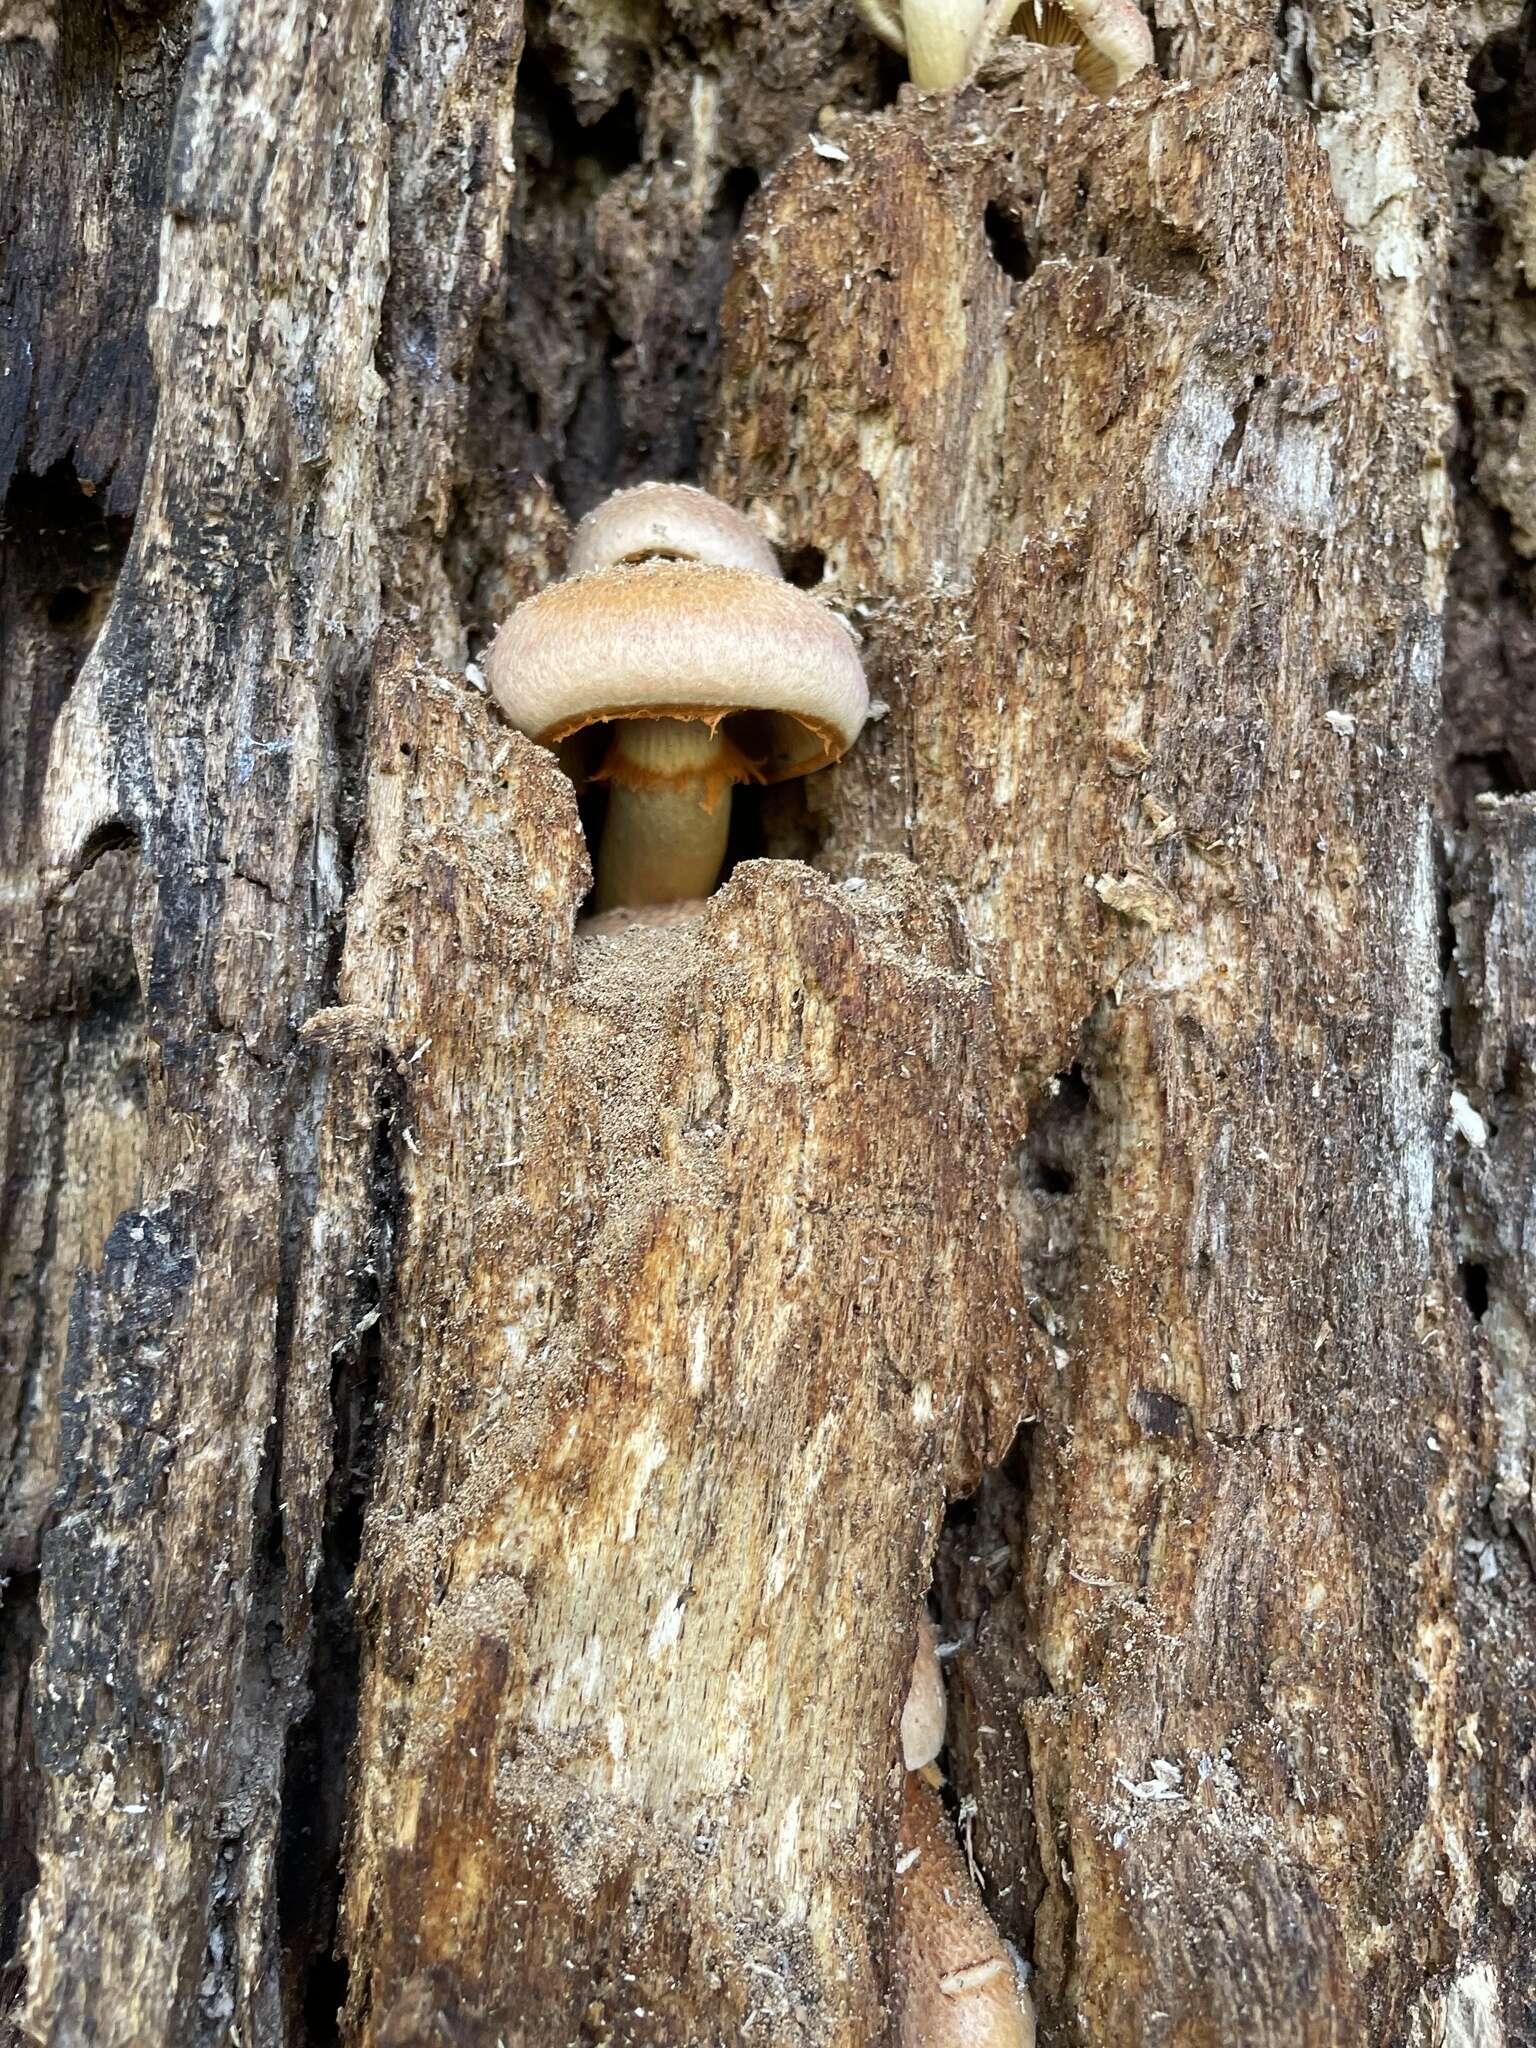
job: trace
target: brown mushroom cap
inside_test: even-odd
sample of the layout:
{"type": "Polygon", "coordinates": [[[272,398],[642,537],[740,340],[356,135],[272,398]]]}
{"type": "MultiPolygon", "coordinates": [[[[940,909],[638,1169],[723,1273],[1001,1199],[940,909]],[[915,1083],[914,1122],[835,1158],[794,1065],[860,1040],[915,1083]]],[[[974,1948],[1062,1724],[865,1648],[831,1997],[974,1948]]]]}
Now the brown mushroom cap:
{"type": "Polygon", "coordinates": [[[1134,0],[1025,0],[1012,16],[1012,32],[1043,44],[1075,46],[1080,50],[1074,67],[1083,82],[1102,97],[1111,95],[1132,76],[1153,62],[1154,51],[1150,29],[1134,0]]]}
{"type": "Polygon", "coordinates": [[[901,1995],[900,2048],[1034,2048],[1035,2030],[1031,2002],[1019,1986],[1010,1956],[976,1889],[937,1795],[916,1775],[906,1777],[894,1898],[894,1949],[901,1995]]]}
{"type": "Polygon", "coordinates": [[[568,572],[572,579],[613,566],[656,558],[680,559],[748,570],[777,579],[781,575],[775,555],[755,526],[739,512],[698,488],[678,484],[646,483],[615,494],[584,517],[575,530],[568,572]]]}
{"type": "Polygon", "coordinates": [[[943,1748],[946,1730],[946,1699],[933,1628],[926,1613],[919,1618],[918,1639],[900,1722],[900,1733],[904,1765],[908,1771],[917,1771],[934,1760],[943,1748]]]}
{"type": "Polygon", "coordinates": [[[485,664],[491,691],[513,724],[534,739],[550,745],[592,723],[631,718],[696,719],[712,725],[732,716],[732,741],[766,782],[801,776],[839,757],[858,735],[868,711],[867,686],[853,637],[838,617],[806,592],[753,571],[686,561],[650,561],[634,567],[614,568],[550,586],[518,607],[501,627],[485,664]]]}

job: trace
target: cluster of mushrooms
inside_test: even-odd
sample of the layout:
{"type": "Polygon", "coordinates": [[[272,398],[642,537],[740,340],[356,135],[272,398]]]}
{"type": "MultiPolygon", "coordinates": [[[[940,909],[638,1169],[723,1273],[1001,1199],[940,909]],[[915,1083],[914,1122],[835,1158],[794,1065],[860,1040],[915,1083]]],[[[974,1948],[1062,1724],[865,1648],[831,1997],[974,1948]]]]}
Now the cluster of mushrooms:
{"type": "Polygon", "coordinates": [[[941,90],[963,85],[1003,38],[1010,35],[1040,44],[1075,48],[1074,70],[1085,86],[1105,98],[1153,61],[1153,44],[1146,20],[1133,0],[916,0],[914,0],[854,0],[861,17],[882,40],[907,58],[912,81],[924,89],[941,90]]]}
{"type": "MultiPolygon", "coordinates": [[[[770,546],[745,517],[692,486],[650,484],[618,493],[582,520],[574,536],[568,576],[521,604],[502,626],[487,660],[488,682],[503,711],[524,734],[558,751],[575,780],[605,783],[609,802],[596,860],[594,913],[607,921],[645,921],[689,911],[714,888],[725,854],[734,786],[801,776],[839,757],[855,740],[869,711],[866,680],[850,629],[819,600],[784,581],[770,546]]],[[[936,1761],[946,1737],[944,1687],[932,1629],[923,1617],[899,1732],[906,1775],[894,1885],[893,1930],[903,2048],[1032,2048],[1032,2009],[943,1812],[936,1761]]]]}

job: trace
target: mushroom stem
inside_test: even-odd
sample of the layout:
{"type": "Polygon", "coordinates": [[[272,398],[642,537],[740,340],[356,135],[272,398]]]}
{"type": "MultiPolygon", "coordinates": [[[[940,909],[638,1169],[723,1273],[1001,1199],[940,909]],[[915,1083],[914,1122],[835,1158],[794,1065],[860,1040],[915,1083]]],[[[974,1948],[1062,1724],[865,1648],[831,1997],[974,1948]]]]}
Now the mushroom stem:
{"type": "Polygon", "coordinates": [[[976,39],[986,14],[986,0],[946,0],[944,5],[905,8],[903,18],[911,80],[922,90],[947,90],[963,83],[972,67],[976,39]]]}
{"type": "Polygon", "coordinates": [[[715,883],[726,851],[733,784],[750,773],[746,763],[717,727],[698,719],[633,718],[615,722],[611,746],[596,779],[609,783],[608,810],[598,854],[594,911],[640,907],[708,896],[715,883]]]}

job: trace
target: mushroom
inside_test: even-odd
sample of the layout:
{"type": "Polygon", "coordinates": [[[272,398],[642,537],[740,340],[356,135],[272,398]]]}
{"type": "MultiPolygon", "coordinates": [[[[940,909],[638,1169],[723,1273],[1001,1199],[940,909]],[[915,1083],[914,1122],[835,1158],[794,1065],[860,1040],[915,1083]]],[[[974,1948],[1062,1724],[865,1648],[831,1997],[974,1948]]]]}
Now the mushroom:
{"type": "Polygon", "coordinates": [[[879,37],[907,59],[910,79],[923,90],[943,90],[963,82],[980,56],[979,45],[990,10],[987,0],[904,0],[888,5],[886,0],[854,0],[858,13],[879,37]]]}
{"type": "Polygon", "coordinates": [[[764,541],[739,516],[701,492],[668,487],[623,493],[578,528],[574,554],[589,570],[527,599],[502,625],[485,665],[491,690],[514,726],[548,746],[599,723],[612,726],[608,748],[594,778],[609,784],[608,813],[598,854],[594,910],[664,904],[706,896],[716,881],[726,848],[733,786],[744,781],[774,782],[804,775],[839,757],[856,738],[868,711],[867,687],[851,630],[817,599],[779,579],[764,541]]]}
{"type": "Polygon", "coordinates": [[[575,530],[567,574],[572,578],[619,565],[651,559],[680,559],[751,570],[777,580],[781,576],[777,561],[766,540],[745,516],[699,488],[679,484],[651,482],[620,491],[583,517],[575,530]]]}
{"type": "Polygon", "coordinates": [[[926,1613],[919,1618],[917,1642],[906,1699],[902,1710],[900,1732],[904,1765],[910,1773],[934,1762],[943,1747],[946,1727],[946,1705],[944,1687],[933,1628],[926,1613]]]}
{"type": "Polygon", "coordinates": [[[865,24],[892,47],[907,56],[912,80],[926,89],[945,89],[962,84],[983,60],[1000,35],[1011,33],[1040,44],[1076,46],[1075,73],[1089,89],[1106,98],[1154,59],[1148,24],[1133,0],[1020,0],[905,0],[895,9],[885,0],[855,0],[865,24]]]}
{"type": "Polygon", "coordinates": [[[905,1785],[894,1890],[893,1941],[900,1998],[899,2039],[902,2048],[1034,2048],[1035,2026],[1031,1999],[1020,1985],[1010,1955],[980,1897],[936,1793],[919,1775],[909,1774],[905,1785]]]}
{"type": "Polygon", "coordinates": [[[1007,31],[1039,44],[1075,46],[1074,70],[1084,85],[1101,97],[1109,97],[1138,72],[1152,63],[1154,54],[1151,32],[1144,16],[1132,0],[1025,0],[1012,14],[1007,31]]]}

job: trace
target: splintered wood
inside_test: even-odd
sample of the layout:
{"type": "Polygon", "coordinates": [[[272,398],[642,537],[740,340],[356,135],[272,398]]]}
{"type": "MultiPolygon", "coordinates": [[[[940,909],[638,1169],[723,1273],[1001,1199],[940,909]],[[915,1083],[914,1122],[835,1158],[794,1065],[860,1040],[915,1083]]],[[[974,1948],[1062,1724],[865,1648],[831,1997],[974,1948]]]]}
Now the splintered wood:
{"type": "Polygon", "coordinates": [[[945,1574],[964,1642],[953,1663],[951,1764],[976,1802],[976,1848],[1007,1931],[1029,1948],[1046,2038],[1097,2043],[1351,2043],[1392,2038],[1422,1979],[1419,1953],[1379,1935],[1384,1920],[1450,1952],[1477,1889],[1461,1846],[1476,1832],[1445,1613],[1470,1492],[1465,1357],[1454,1337],[1434,1169],[1444,1115],[1429,797],[1437,644],[1416,600],[1425,580],[1421,413],[1394,389],[1369,266],[1343,233],[1324,155],[1268,77],[1173,92],[1143,78],[1111,106],[1063,105],[1038,69],[1009,91],[905,104],[900,118],[839,125],[840,166],[802,151],[751,212],[729,294],[717,475],[789,551],[822,550],[828,596],[858,608],[886,718],[809,799],[828,866],[879,846],[951,886],[995,999],[1018,1115],[1048,1133],[1048,1170],[1019,1191],[1054,1362],[1009,1488],[995,1486],[945,1574]]]}
{"type": "Polygon", "coordinates": [[[586,868],[572,797],[549,756],[501,729],[484,703],[397,658],[376,681],[369,832],[335,1030],[370,1020],[396,1077],[404,1223],[383,1339],[390,1438],[371,1509],[359,1589],[366,1639],[346,1923],[355,2039],[417,2041],[434,2013],[473,2040],[699,2042],[760,2028],[773,2040],[862,2044],[885,1993],[887,1908],[900,1782],[897,1724],[932,1543],[944,1499],[1005,1448],[1021,1406],[1026,1337],[998,1138],[985,1108],[997,1090],[990,1011],[944,904],[904,863],[880,858],[839,886],[803,868],[746,865],[691,924],[572,938],[586,868]]]}
{"type": "MultiPolygon", "coordinates": [[[[1437,954],[1446,925],[1430,811],[1454,334],[1488,521],[1452,723],[1487,775],[1529,782],[1520,464],[1527,110],[1514,5],[1428,10],[1156,0],[1160,65],[1107,105],[1082,96],[1063,53],[1005,51],[975,87],[936,99],[897,85],[843,0],[641,11],[592,0],[536,10],[527,64],[516,0],[342,0],[56,11],[58,49],[0,41],[7,239],[0,604],[1,1127],[0,1433],[16,1452],[0,1511],[0,1925],[19,2038],[50,2048],[347,2042],[349,2048],[891,2048],[903,1971],[893,1938],[901,1694],[936,1542],[958,1838],[1000,1930],[1023,1954],[1051,2048],[1514,2048],[1532,1880],[1531,984],[1532,798],[1473,806],[1456,866],[1449,1094],[1437,954]],[[860,629],[878,717],[835,769],[759,799],[764,848],[690,924],[620,935],[575,928],[589,870],[570,787],[465,684],[442,679],[564,555],[572,517],[617,483],[685,474],[717,487],[860,629]]],[[[943,1999],[1001,1960],[966,1948],[924,1968],[943,1999]]]]}

